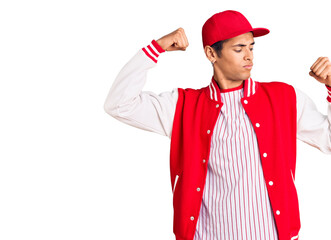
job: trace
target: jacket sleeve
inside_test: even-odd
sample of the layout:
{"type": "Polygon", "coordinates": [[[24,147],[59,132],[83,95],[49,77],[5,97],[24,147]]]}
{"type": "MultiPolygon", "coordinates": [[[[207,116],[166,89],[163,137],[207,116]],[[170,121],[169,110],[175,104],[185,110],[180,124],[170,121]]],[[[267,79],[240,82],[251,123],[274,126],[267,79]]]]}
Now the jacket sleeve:
{"type": "Polygon", "coordinates": [[[121,70],[114,81],[110,89],[104,104],[104,110],[110,115],[116,119],[126,124],[148,131],[154,132],[171,138],[172,127],[175,110],[178,97],[178,89],[174,88],[170,91],[166,91],[159,94],[148,91],[142,91],[145,84],[148,70],[156,66],[159,57],[164,51],[154,39],[148,46],[144,47],[137,52],[121,70]]]}
{"type": "Polygon", "coordinates": [[[324,115],[318,111],[314,102],[303,92],[297,88],[294,87],[296,93],[297,101],[297,139],[298,139],[314,147],[327,154],[331,154],[331,87],[325,85],[328,91],[328,97],[326,98],[327,106],[327,115],[324,115]]]}

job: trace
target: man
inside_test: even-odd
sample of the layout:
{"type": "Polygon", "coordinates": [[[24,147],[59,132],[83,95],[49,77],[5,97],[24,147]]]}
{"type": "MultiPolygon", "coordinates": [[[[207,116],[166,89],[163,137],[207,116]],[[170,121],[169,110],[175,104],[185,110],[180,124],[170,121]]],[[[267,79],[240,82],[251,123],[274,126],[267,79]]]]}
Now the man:
{"type": "Polygon", "coordinates": [[[166,35],[140,50],[121,70],[111,88],[104,106],[107,113],[119,120],[130,125],[167,136],[171,139],[170,164],[174,211],[174,233],[177,240],[207,239],[218,240],[246,239],[251,240],[291,240],[299,238],[300,222],[298,200],[295,186],[296,144],[297,138],[327,154],[331,154],[331,86],[331,64],[327,57],[320,57],[312,66],[309,74],[325,85],[329,93],[327,98],[328,116],[321,114],[309,97],[298,89],[288,84],[280,82],[256,82],[250,77],[253,61],[254,38],[268,34],[269,30],[265,28],[253,28],[245,17],[237,11],[228,10],[213,15],[205,23],[202,29],[202,38],[205,53],[214,70],[209,86],[199,89],[177,89],[159,94],[142,91],[148,70],[156,65],[159,55],[166,51],[186,50],[189,45],[184,30],[180,28],[166,35]]]}

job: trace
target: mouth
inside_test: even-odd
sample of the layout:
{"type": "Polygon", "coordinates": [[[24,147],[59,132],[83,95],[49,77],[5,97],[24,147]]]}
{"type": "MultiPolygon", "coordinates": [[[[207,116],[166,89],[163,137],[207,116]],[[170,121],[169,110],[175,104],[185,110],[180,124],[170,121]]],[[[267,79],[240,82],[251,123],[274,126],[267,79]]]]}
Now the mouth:
{"type": "Polygon", "coordinates": [[[244,68],[248,69],[252,69],[252,66],[254,65],[245,65],[244,68]]]}

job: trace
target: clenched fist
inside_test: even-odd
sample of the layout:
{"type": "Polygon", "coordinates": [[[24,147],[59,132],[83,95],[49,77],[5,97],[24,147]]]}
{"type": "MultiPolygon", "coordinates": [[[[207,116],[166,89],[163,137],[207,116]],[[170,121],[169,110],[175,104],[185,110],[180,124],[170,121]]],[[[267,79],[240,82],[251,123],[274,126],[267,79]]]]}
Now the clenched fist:
{"type": "Polygon", "coordinates": [[[185,51],[189,44],[183,28],[178,28],[178,29],[162,37],[156,41],[165,51],[170,51],[183,50],[185,51]]]}
{"type": "Polygon", "coordinates": [[[320,82],[325,84],[329,86],[331,86],[331,63],[327,57],[319,57],[311,67],[310,70],[309,75],[313,77],[320,82]]]}

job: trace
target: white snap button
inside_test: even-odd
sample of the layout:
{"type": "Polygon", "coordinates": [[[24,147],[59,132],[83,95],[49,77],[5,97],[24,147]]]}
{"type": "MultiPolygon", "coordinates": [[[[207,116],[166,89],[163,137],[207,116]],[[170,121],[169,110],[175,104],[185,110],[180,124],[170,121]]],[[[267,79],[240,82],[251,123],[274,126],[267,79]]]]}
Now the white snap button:
{"type": "Polygon", "coordinates": [[[210,130],[207,130],[207,134],[210,134],[210,130]]]}
{"type": "Polygon", "coordinates": [[[216,107],[217,109],[219,106],[219,104],[217,104],[216,107]]]}
{"type": "Polygon", "coordinates": [[[269,181],[269,185],[272,186],[273,185],[273,181],[269,181]]]}
{"type": "Polygon", "coordinates": [[[193,222],[194,218],[192,215],[190,218],[193,222]]]}
{"type": "Polygon", "coordinates": [[[207,162],[205,161],[207,160],[203,159],[203,163],[207,162]]]}
{"type": "Polygon", "coordinates": [[[256,127],[260,127],[260,124],[258,123],[256,123],[256,127]]]}
{"type": "Polygon", "coordinates": [[[249,102],[246,100],[244,100],[244,103],[247,104],[249,102]]]}
{"type": "Polygon", "coordinates": [[[280,215],[280,211],[278,209],[276,212],[277,215],[280,215]]]}
{"type": "Polygon", "coordinates": [[[200,190],[200,188],[197,188],[198,193],[200,190]]]}
{"type": "Polygon", "coordinates": [[[267,153],[263,153],[263,157],[267,157],[267,153]]]}

